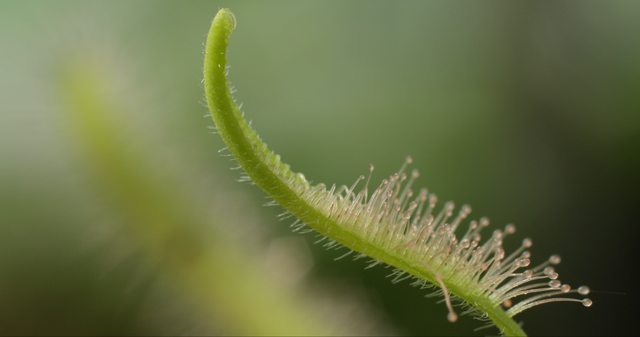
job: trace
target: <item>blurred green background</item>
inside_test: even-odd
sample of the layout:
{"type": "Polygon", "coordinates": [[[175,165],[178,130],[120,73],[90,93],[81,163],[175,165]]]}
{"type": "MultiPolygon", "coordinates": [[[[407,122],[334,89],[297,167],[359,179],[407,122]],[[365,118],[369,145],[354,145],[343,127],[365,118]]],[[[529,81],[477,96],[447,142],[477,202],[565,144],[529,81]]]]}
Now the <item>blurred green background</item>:
{"type": "Polygon", "coordinates": [[[255,186],[235,182],[239,175],[228,158],[217,153],[224,145],[218,136],[209,134],[201,82],[203,41],[218,7],[229,7],[239,20],[229,48],[230,78],[238,91],[235,96],[264,141],[290,165],[314,182],[350,184],[374,162],[374,182],[396,171],[408,154],[422,174],[417,183],[438,194],[440,200],[473,205],[473,218],[488,215],[496,229],[515,222],[518,232],[505,243],[507,251],[518,247],[522,238],[531,237],[534,265],[555,253],[561,254],[560,279],[573,286],[590,285],[594,306],[587,309],[575,303],[545,304],[516,316],[530,335],[631,334],[638,312],[637,261],[640,147],[640,2],[634,1],[348,1],[0,1],[0,334],[146,335],[266,333],[447,335],[494,334],[495,329],[472,331],[483,324],[465,316],[453,325],[446,320],[446,307],[408,283],[391,284],[386,267],[366,269],[364,261],[336,260],[344,251],[326,251],[312,234],[296,235],[287,228],[292,219],[278,221],[279,207],[262,207],[265,195],[255,186]]]}

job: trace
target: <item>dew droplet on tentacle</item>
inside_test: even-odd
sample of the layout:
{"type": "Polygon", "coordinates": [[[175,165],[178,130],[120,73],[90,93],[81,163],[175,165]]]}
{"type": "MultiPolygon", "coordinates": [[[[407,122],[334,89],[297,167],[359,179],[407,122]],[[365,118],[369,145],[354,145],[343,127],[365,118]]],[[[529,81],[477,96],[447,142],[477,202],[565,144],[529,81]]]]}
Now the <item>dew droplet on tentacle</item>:
{"type": "Polygon", "coordinates": [[[577,290],[579,294],[584,295],[585,295],[589,294],[590,290],[588,286],[580,286],[577,290]]]}

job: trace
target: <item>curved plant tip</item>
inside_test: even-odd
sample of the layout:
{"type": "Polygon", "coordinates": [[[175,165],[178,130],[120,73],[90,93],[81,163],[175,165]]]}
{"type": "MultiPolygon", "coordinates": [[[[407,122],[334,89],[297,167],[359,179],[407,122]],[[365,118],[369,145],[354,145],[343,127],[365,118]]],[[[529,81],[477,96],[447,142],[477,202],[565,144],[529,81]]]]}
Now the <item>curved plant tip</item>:
{"type": "Polygon", "coordinates": [[[437,197],[424,189],[414,192],[411,188],[419,175],[417,170],[407,174],[404,169],[413,161],[409,156],[398,172],[383,180],[378,187],[370,191],[368,185],[374,166],[370,166],[369,175],[363,188],[356,192],[356,186],[366,177],[360,176],[352,186],[329,187],[323,184],[311,186],[302,174],[293,172],[259,138],[254,130],[250,128],[232,97],[230,85],[226,77],[227,68],[226,51],[229,37],[236,24],[235,16],[227,9],[221,9],[214,19],[206,43],[204,70],[204,83],[207,102],[218,132],[226,143],[229,150],[246,173],[245,180],[251,180],[289,212],[300,220],[293,224],[296,232],[307,226],[326,237],[328,248],[344,246],[358,258],[371,257],[370,267],[379,264],[387,264],[395,267],[395,282],[410,278],[421,287],[435,287],[443,296],[448,310],[447,319],[452,322],[457,321],[459,311],[454,306],[464,307],[464,313],[469,313],[482,320],[491,320],[488,326],[495,325],[504,335],[526,335],[513,318],[516,314],[540,304],[563,301],[579,302],[588,307],[592,304],[591,300],[566,297],[571,294],[587,295],[590,289],[584,286],[574,289],[558,280],[558,275],[552,266],[561,262],[556,254],[540,265],[531,268],[529,248],[532,244],[531,239],[524,239],[520,248],[508,254],[502,248],[503,239],[515,232],[515,225],[509,224],[502,230],[496,230],[485,240],[481,240],[481,230],[489,225],[489,220],[484,218],[462,225],[472,209],[464,204],[455,215],[453,202],[447,202],[440,210],[436,206],[437,197]]]}

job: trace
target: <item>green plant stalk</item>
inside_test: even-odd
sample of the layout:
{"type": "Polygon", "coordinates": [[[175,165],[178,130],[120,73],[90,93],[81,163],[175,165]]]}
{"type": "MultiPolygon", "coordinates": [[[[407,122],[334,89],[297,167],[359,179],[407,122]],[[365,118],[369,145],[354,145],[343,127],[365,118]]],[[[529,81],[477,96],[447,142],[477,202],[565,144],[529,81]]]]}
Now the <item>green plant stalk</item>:
{"type": "Polygon", "coordinates": [[[140,159],[140,155],[127,150],[130,140],[117,135],[124,126],[115,120],[114,111],[122,110],[106,89],[109,78],[99,62],[78,57],[63,67],[60,72],[58,87],[74,143],[81,144],[82,155],[87,162],[93,179],[104,194],[108,195],[109,207],[116,210],[126,224],[132,239],[154,264],[159,264],[184,293],[197,300],[203,312],[225,324],[213,327],[217,332],[228,335],[330,335],[336,332],[333,326],[321,321],[304,300],[285,287],[260,273],[261,266],[256,259],[242,253],[233,242],[203,230],[211,228],[208,217],[197,215],[203,213],[193,207],[191,202],[179,194],[164,180],[150,177],[153,168],[140,159]]]}
{"type": "MultiPolygon", "coordinates": [[[[289,183],[283,181],[283,176],[310,188],[304,177],[289,170],[287,165],[279,162],[279,158],[270,152],[254,131],[250,128],[233,99],[226,75],[226,54],[229,36],[233,32],[236,22],[232,13],[227,9],[221,9],[214,18],[206,43],[204,69],[204,85],[207,102],[218,131],[232,154],[252,180],[279,204],[309,227],[354,251],[359,252],[409,273],[414,276],[434,284],[438,284],[435,274],[420,264],[407,258],[402,254],[371,243],[355,233],[346,229],[317,210],[300,197],[300,192],[294,191],[289,183]],[[275,173],[274,166],[282,170],[279,175],[275,173]]],[[[499,306],[484,296],[477,296],[476,291],[451,284],[446,284],[449,292],[461,298],[487,315],[504,335],[525,336],[524,332],[512,318],[499,306]]]]}

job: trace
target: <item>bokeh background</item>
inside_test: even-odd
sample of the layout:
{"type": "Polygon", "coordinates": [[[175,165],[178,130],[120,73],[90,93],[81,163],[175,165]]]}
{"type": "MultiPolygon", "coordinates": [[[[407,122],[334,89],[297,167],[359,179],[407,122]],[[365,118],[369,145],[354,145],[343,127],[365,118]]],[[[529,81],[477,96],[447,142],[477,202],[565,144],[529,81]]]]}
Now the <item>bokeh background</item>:
{"type": "Polygon", "coordinates": [[[235,96],[264,141],[296,170],[314,182],[350,184],[374,162],[374,182],[396,171],[409,154],[422,175],[417,182],[445,200],[473,205],[472,219],[487,215],[496,229],[515,222],[518,232],[504,244],[514,250],[525,236],[533,238],[532,259],[535,265],[556,252],[564,259],[557,269],[563,282],[592,287],[593,308],[565,302],[538,306],[516,317],[532,335],[573,335],[632,334],[638,312],[638,214],[640,177],[640,1],[348,1],[1,1],[0,10],[0,334],[164,335],[187,334],[330,334],[475,335],[496,334],[496,329],[474,330],[484,324],[465,316],[453,325],[446,320],[446,306],[407,282],[391,285],[388,267],[365,268],[364,261],[337,260],[343,251],[325,251],[313,234],[297,235],[287,227],[294,219],[278,220],[281,208],[261,206],[266,200],[258,187],[234,181],[240,176],[224,153],[221,138],[210,133],[201,84],[203,42],[213,16],[221,6],[230,8],[239,20],[229,48],[230,78],[238,91],[235,96]]]}

